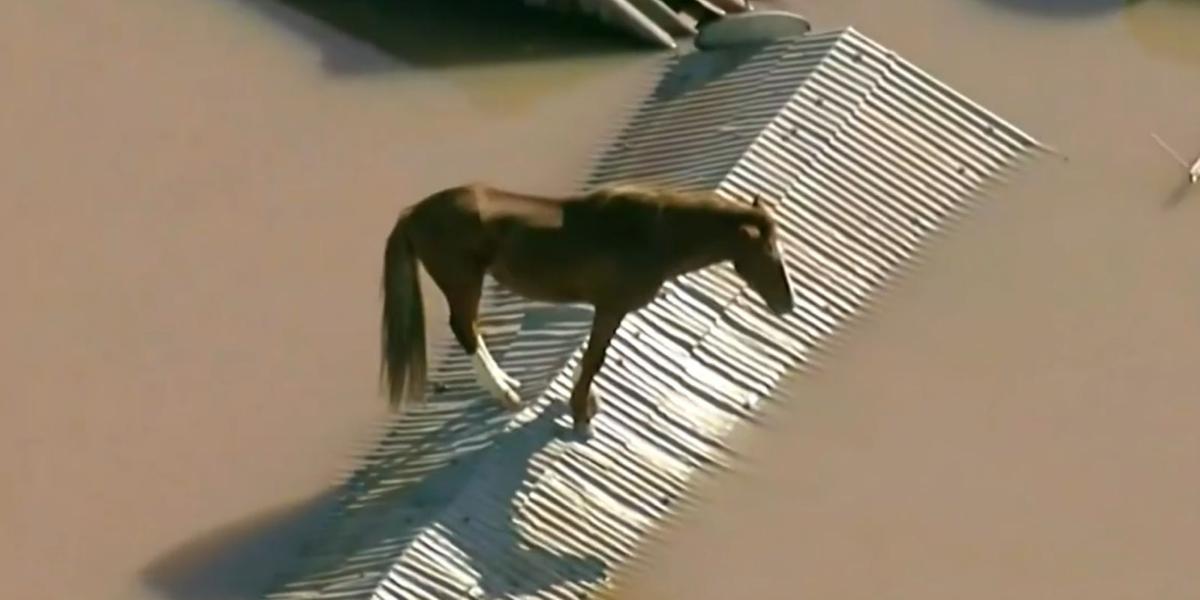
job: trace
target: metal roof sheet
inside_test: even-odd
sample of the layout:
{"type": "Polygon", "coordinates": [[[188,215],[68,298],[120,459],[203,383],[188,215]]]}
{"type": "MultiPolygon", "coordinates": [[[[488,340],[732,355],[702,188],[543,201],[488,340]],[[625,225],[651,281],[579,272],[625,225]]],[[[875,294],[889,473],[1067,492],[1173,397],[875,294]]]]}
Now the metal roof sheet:
{"type": "Polygon", "coordinates": [[[685,501],[694,472],[723,464],[727,433],[753,416],[787,373],[803,366],[915,256],[934,234],[965,212],[983,191],[1041,148],[1037,141],[851,28],[757,47],[695,53],[671,60],[664,77],[599,161],[587,185],[632,181],[715,189],[733,199],[773,198],[796,291],[796,311],[783,319],[772,317],[724,264],[669,281],[653,304],[628,316],[612,343],[607,363],[593,384],[604,404],[594,423],[596,436],[584,444],[559,435],[571,426],[563,406],[590,322],[590,309],[529,303],[489,284],[484,327],[496,359],[521,382],[530,407],[511,418],[474,385],[470,364],[456,347],[448,345],[432,378],[439,386],[431,401],[398,420],[345,484],[341,507],[300,563],[280,581],[270,598],[581,598],[606,585],[613,570],[636,555],[641,540],[685,501]]]}

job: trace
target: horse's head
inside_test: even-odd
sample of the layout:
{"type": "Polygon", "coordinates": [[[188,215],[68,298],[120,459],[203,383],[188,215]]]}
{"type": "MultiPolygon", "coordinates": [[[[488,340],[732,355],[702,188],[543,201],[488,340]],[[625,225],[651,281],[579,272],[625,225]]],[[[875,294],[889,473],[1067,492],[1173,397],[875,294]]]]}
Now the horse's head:
{"type": "Polygon", "coordinates": [[[761,217],[739,226],[737,250],[733,261],[736,272],[743,278],[752,289],[760,295],[770,309],[778,315],[786,314],[793,309],[793,294],[784,262],[782,250],[777,240],[775,222],[757,197],[754,201],[754,207],[761,217]]]}

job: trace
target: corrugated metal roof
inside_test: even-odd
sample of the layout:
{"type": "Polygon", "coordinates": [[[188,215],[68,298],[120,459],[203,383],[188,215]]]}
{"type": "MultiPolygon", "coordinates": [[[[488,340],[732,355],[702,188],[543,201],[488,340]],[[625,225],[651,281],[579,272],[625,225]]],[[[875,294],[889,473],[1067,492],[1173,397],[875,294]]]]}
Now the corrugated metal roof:
{"type": "Polygon", "coordinates": [[[734,199],[775,198],[797,297],[793,316],[773,318],[726,266],[717,266],[672,280],[650,306],[626,317],[594,385],[604,405],[594,422],[596,436],[584,444],[559,435],[571,428],[564,404],[591,315],[586,308],[532,304],[489,286],[485,327],[497,361],[521,381],[530,407],[512,419],[474,385],[471,367],[456,347],[449,347],[433,380],[448,387],[398,422],[345,486],[343,507],[295,571],[281,581],[272,598],[581,598],[604,586],[615,568],[634,557],[644,536],[678,508],[696,471],[721,464],[728,432],[752,417],[786,373],[801,367],[941,229],[979,198],[982,190],[1039,150],[1038,142],[851,28],[755,48],[696,53],[673,60],[661,82],[599,160],[589,186],[633,180],[716,190],[734,199]]]}

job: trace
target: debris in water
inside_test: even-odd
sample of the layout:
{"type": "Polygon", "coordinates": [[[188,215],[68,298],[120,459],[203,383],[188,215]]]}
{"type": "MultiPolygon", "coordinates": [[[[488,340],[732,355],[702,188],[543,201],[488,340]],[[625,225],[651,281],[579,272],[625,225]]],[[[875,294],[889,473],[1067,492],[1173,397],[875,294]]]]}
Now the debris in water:
{"type": "Polygon", "coordinates": [[[1181,166],[1188,170],[1188,175],[1189,181],[1193,184],[1200,180],[1200,156],[1190,165],[1185,161],[1168,145],[1156,134],[1150,133],[1156,142],[1166,150],[1181,166]]]}

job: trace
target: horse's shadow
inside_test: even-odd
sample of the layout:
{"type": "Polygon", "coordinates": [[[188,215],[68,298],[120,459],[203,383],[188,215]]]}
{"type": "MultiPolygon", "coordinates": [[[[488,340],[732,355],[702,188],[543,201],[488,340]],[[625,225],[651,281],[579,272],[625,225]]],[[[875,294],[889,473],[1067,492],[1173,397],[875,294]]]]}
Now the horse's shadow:
{"type": "Polygon", "coordinates": [[[567,580],[584,584],[604,577],[605,565],[596,558],[556,555],[523,538],[513,514],[520,504],[522,487],[536,474],[530,472],[530,458],[561,437],[574,434],[554,421],[566,411],[563,403],[542,396],[586,333],[590,311],[572,306],[531,306],[493,288],[489,295],[497,302],[482,321],[501,363],[522,381],[525,400],[542,399],[519,418],[529,419],[520,425],[474,384],[470,363],[451,343],[433,380],[444,383],[430,401],[398,419],[360,465],[341,485],[306,503],[247,519],[187,542],[147,566],[141,575],[145,584],[175,600],[241,600],[277,592],[309,598],[368,596],[419,538],[434,530],[479,576],[478,586],[485,597],[530,594],[567,580]],[[490,570],[496,564],[524,566],[520,580],[490,570]],[[486,491],[487,501],[468,504],[467,486],[486,491]]]}
{"type": "Polygon", "coordinates": [[[532,457],[556,439],[573,435],[554,421],[564,410],[558,403],[543,409],[533,420],[494,439],[494,444],[505,451],[474,450],[408,488],[380,496],[346,514],[336,529],[336,538],[319,540],[315,560],[302,561],[296,570],[281,577],[276,587],[281,590],[343,593],[348,589],[322,590],[323,582],[348,574],[343,566],[351,565],[353,571],[370,574],[363,583],[370,586],[385,579],[398,557],[390,548],[412,547],[417,538],[436,529],[437,543],[445,552],[447,545],[479,574],[478,592],[489,598],[533,593],[566,579],[580,583],[593,582],[604,576],[605,565],[595,558],[559,555],[545,550],[523,538],[514,517],[522,489],[526,485],[532,457]],[[487,501],[473,501],[463,490],[469,485],[487,490],[487,501]],[[350,555],[339,551],[347,532],[356,535],[350,555]],[[503,574],[490,570],[497,564],[508,565],[503,574]],[[520,580],[504,574],[521,571],[520,580]]]}
{"type": "Polygon", "coordinates": [[[480,572],[479,589],[483,597],[492,598],[535,594],[554,584],[568,580],[578,583],[592,583],[605,577],[606,565],[597,558],[557,554],[542,548],[522,536],[514,516],[520,504],[520,492],[526,487],[531,457],[544,449],[547,444],[557,439],[570,440],[574,434],[554,422],[564,411],[562,404],[555,403],[546,408],[532,421],[506,434],[497,443],[505,448],[504,453],[494,452],[479,456],[475,467],[477,479],[486,479],[486,490],[499,502],[478,502],[452,509],[453,517],[440,520],[440,533],[470,558],[471,566],[480,572]],[[487,569],[502,561],[507,567],[504,575],[487,569]],[[512,572],[521,572],[521,578],[512,577],[512,572]]]}
{"type": "Polygon", "coordinates": [[[176,600],[249,600],[259,598],[274,577],[295,560],[299,544],[316,533],[337,508],[337,489],[330,489],[305,500],[256,513],[193,538],[163,554],[142,569],[140,576],[142,583],[162,596],[176,600]]]}
{"type": "Polygon", "coordinates": [[[412,542],[436,527],[442,547],[448,542],[480,576],[476,593],[488,598],[531,594],[567,580],[586,584],[605,577],[605,564],[596,558],[555,554],[524,538],[513,516],[529,470],[529,459],[555,439],[568,439],[574,434],[554,421],[565,410],[557,403],[543,409],[533,420],[494,439],[505,452],[489,452],[484,447],[459,458],[413,485],[388,493],[376,495],[356,506],[337,507],[329,492],[301,505],[242,521],[192,541],[163,556],[143,570],[143,582],[163,595],[178,600],[224,600],[258,598],[275,591],[313,598],[367,595],[384,579],[412,542]],[[463,505],[463,488],[485,478],[489,501],[463,505]],[[498,562],[508,566],[503,573],[490,570],[498,562]],[[519,579],[506,574],[521,571],[519,579]]]}
{"type": "Polygon", "coordinates": [[[324,0],[233,0],[311,43],[320,51],[324,68],[334,75],[354,75],[390,71],[397,67],[438,68],[493,63],[536,60],[632,51],[639,46],[618,31],[581,17],[527,8],[512,0],[342,0],[335,2],[324,0]]]}

